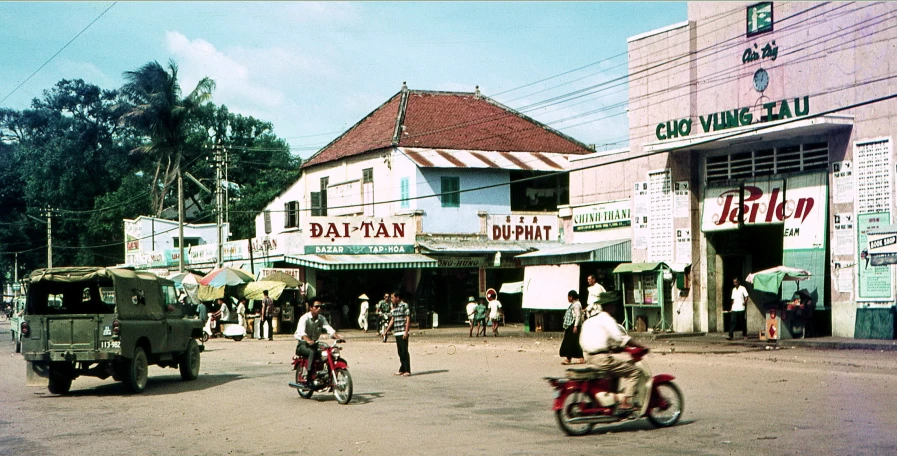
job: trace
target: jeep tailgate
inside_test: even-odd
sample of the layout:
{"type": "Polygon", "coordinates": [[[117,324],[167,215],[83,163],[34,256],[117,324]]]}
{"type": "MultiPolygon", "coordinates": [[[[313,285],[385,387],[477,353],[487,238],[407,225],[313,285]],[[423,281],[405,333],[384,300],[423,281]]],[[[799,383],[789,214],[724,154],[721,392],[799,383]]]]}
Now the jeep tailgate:
{"type": "Polygon", "coordinates": [[[96,316],[85,315],[83,316],[49,317],[47,320],[47,333],[46,338],[48,342],[48,349],[52,350],[69,349],[92,350],[96,348],[96,342],[98,335],[98,325],[96,316]]]}

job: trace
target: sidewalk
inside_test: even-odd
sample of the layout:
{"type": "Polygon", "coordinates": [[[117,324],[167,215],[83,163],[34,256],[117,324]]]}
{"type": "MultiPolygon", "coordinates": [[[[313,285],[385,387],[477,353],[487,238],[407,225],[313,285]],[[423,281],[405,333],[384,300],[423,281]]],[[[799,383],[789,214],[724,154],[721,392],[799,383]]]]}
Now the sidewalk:
{"type": "MultiPolygon", "coordinates": [[[[708,344],[735,347],[745,347],[761,349],[767,346],[777,346],[783,348],[804,348],[838,350],[862,350],[897,351],[897,340],[857,339],[838,337],[818,337],[803,339],[794,339],[780,340],[776,342],[762,341],[755,337],[750,337],[746,340],[738,338],[732,341],[726,340],[727,333],[633,333],[629,334],[639,342],[651,343],[676,341],[683,343],[708,344]]],[[[499,328],[499,338],[532,338],[562,340],[564,334],[560,331],[548,332],[525,332],[522,324],[508,324],[499,328]]],[[[433,337],[468,338],[469,330],[468,326],[454,325],[450,325],[432,329],[418,329],[412,328],[412,336],[428,338],[433,337]]],[[[491,329],[489,329],[487,338],[491,339],[491,329]]]]}

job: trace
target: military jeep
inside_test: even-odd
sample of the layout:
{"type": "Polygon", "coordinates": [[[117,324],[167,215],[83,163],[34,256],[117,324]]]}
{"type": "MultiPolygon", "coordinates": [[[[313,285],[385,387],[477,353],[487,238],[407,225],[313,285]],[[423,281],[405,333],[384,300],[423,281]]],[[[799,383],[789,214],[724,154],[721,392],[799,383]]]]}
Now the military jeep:
{"type": "Polygon", "coordinates": [[[196,340],[203,334],[200,320],[186,318],[177,297],[173,282],[148,273],[116,268],[82,267],[38,269],[29,275],[26,308],[21,330],[22,353],[28,364],[28,380],[47,379],[49,391],[54,394],[68,394],[73,380],[79,376],[89,376],[120,381],[127,390],[139,393],[145,389],[148,379],[148,366],[153,364],[163,367],[179,368],[182,380],[194,380],[198,377],[200,362],[200,348],[196,340]]]}

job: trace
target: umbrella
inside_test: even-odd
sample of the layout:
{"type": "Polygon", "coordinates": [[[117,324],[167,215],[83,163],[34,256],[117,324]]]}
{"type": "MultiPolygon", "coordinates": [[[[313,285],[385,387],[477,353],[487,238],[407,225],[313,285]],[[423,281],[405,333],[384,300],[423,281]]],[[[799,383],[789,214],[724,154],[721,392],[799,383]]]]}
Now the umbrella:
{"type": "Polygon", "coordinates": [[[777,294],[783,281],[799,281],[808,279],[811,275],[809,271],[801,269],[784,266],[778,266],[776,267],[752,273],[747,276],[746,281],[753,284],[755,290],[763,291],[777,294]]]}
{"type": "Polygon", "coordinates": [[[268,290],[269,292],[269,297],[274,300],[278,300],[287,285],[285,283],[263,280],[261,281],[248,283],[237,291],[237,295],[252,300],[263,300],[263,291],[268,290]]]}
{"type": "Polygon", "coordinates": [[[299,288],[300,282],[296,278],[289,274],[279,271],[277,271],[267,276],[260,278],[261,281],[278,282],[285,284],[287,288],[299,288]]]}
{"type": "Polygon", "coordinates": [[[242,270],[228,267],[224,267],[222,268],[214,269],[200,280],[200,284],[202,285],[214,287],[227,286],[233,286],[240,285],[254,281],[254,279],[249,273],[242,270]]]}
{"type": "Polygon", "coordinates": [[[180,287],[184,284],[198,285],[203,276],[194,273],[188,272],[181,272],[170,275],[166,279],[173,281],[176,287],[180,287]]]}

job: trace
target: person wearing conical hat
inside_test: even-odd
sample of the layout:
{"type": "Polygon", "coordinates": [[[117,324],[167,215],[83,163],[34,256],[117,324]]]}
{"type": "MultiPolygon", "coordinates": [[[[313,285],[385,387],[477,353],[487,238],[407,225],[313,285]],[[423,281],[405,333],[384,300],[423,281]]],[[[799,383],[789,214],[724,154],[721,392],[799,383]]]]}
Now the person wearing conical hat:
{"type": "Polygon", "coordinates": [[[368,315],[369,303],[367,294],[363,294],[358,297],[361,301],[359,314],[358,319],[358,324],[361,330],[362,329],[364,333],[368,332],[368,315]]]}

